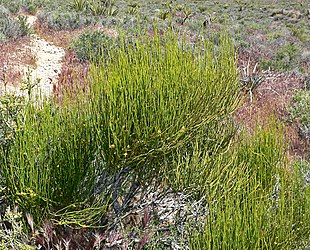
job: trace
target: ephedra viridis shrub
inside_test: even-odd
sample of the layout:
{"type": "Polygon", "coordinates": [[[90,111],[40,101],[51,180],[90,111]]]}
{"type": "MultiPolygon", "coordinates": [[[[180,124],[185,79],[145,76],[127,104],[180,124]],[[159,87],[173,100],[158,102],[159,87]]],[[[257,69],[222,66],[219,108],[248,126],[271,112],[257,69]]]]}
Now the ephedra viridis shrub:
{"type": "Polygon", "coordinates": [[[197,136],[206,138],[214,132],[215,124],[220,125],[226,117],[234,111],[239,101],[239,91],[238,74],[235,62],[235,53],[233,43],[225,33],[221,34],[218,45],[213,44],[212,39],[205,38],[197,42],[196,46],[190,48],[185,38],[170,31],[161,35],[156,32],[153,36],[145,35],[129,41],[119,37],[119,42],[115,49],[110,50],[97,66],[91,67],[92,86],[90,90],[90,109],[97,114],[96,119],[101,147],[108,169],[113,171],[124,166],[131,167],[142,176],[154,175],[164,162],[181,149],[191,150],[191,145],[197,136]]]}
{"type": "MultiPolygon", "coordinates": [[[[187,44],[185,36],[181,36],[170,31],[162,34],[156,31],[153,36],[139,34],[135,39],[118,38],[117,44],[101,56],[101,61],[91,64],[90,69],[89,86],[73,101],[69,98],[60,104],[47,99],[39,105],[29,102],[17,124],[14,141],[8,146],[1,148],[1,180],[6,189],[7,197],[25,210],[38,217],[37,221],[47,212],[61,211],[57,216],[69,216],[76,224],[99,223],[107,204],[113,203],[116,194],[115,187],[123,189],[114,184],[113,199],[109,200],[111,191],[100,177],[117,173],[121,176],[131,173],[141,183],[150,183],[151,179],[163,174],[163,165],[173,164],[173,160],[180,151],[185,152],[193,151],[197,137],[202,141],[211,145],[214,141],[212,136],[218,132],[218,127],[225,126],[225,120],[235,109],[239,100],[239,87],[233,42],[225,33],[221,33],[217,44],[207,37],[199,39],[194,47],[187,44]],[[77,217],[85,217],[85,213],[70,213],[80,208],[85,208],[89,216],[80,222],[77,217]]],[[[234,130],[228,129],[222,137],[228,140],[234,130]]]]}
{"type": "MultiPolygon", "coordinates": [[[[310,188],[307,180],[299,167],[295,164],[289,164],[283,143],[284,133],[280,123],[273,120],[268,124],[259,124],[253,133],[242,132],[231,148],[226,150],[225,154],[218,154],[211,161],[209,156],[204,154],[200,159],[195,158],[200,175],[196,175],[196,179],[190,178],[190,181],[197,185],[198,181],[204,192],[204,198],[206,213],[205,219],[201,221],[199,226],[191,224],[187,229],[189,246],[192,250],[205,249],[306,249],[309,243],[310,221],[310,188]]],[[[182,171],[195,168],[191,161],[182,171]]]]}

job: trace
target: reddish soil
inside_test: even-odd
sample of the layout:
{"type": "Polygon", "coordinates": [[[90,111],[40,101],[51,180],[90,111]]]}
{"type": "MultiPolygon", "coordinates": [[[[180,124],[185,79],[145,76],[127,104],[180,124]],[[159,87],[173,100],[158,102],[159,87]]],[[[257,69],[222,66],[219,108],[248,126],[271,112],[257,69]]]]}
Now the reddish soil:
{"type": "Polygon", "coordinates": [[[85,28],[74,30],[69,30],[71,31],[65,30],[57,31],[49,29],[45,23],[42,23],[36,22],[34,26],[35,32],[42,38],[56,45],[57,46],[62,47],[64,48],[69,46],[72,39],[76,37],[80,34],[87,30],[89,30],[89,28],[85,28]]]}
{"type": "Polygon", "coordinates": [[[31,41],[29,37],[25,37],[23,38],[0,44],[0,69],[3,69],[0,73],[0,81],[2,86],[6,84],[11,85],[18,86],[21,79],[24,73],[23,70],[23,66],[28,65],[35,67],[36,62],[36,58],[30,49],[25,47],[30,46],[31,41]]]}
{"type": "Polygon", "coordinates": [[[245,93],[244,101],[235,114],[236,119],[239,123],[244,124],[250,129],[253,129],[256,125],[273,116],[284,122],[286,134],[291,146],[289,151],[291,157],[304,157],[309,158],[310,154],[310,146],[309,141],[301,137],[298,132],[298,127],[296,123],[291,123],[287,122],[288,118],[288,114],[287,110],[297,89],[301,89],[303,86],[303,78],[293,73],[278,73],[270,71],[260,72],[266,79],[251,93],[249,92],[245,93]]]}

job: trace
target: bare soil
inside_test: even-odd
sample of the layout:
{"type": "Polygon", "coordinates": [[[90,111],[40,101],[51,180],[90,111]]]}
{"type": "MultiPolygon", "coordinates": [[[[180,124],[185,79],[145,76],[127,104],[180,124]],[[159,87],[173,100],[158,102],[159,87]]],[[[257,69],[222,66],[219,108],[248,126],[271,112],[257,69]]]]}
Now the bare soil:
{"type": "MultiPolygon", "coordinates": [[[[42,94],[42,96],[50,96],[53,92],[53,83],[57,81],[58,75],[61,71],[63,58],[65,54],[64,49],[53,44],[47,41],[36,34],[32,34],[30,37],[21,39],[19,41],[11,42],[4,44],[4,48],[1,51],[1,58],[6,58],[6,62],[4,62],[2,66],[3,70],[3,77],[2,92],[6,90],[15,92],[21,94],[26,94],[20,88],[22,83],[29,80],[34,83],[37,83],[36,94],[42,94]]],[[[27,21],[30,26],[34,25],[37,19],[35,16],[27,16],[27,21]]]]}

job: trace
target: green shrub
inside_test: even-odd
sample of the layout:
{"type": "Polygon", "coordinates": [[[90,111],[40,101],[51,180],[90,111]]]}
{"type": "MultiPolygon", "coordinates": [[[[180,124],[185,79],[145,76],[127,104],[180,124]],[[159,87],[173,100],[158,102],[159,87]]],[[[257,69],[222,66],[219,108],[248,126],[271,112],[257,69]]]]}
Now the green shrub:
{"type": "Polygon", "coordinates": [[[286,71],[295,69],[298,65],[298,59],[300,56],[300,49],[298,45],[294,44],[287,44],[275,52],[271,59],[261,59],[260,62],[260,66],[262,69],[266,69],[270,68],[274,70],[286,71]]]}
{"type": "Polygon", "coordinates": [[[310,164],[309,160],[300,160],[295,162],[296,166],[295,166],[298,172],[299,170],[300,174],[300,180],[301,184],[305,186],[309,186],[310,184],[310,164]]]}
{"type": "Polygon", "coordinates": [[[195,50],[187,48],[185,38],[179,41],[175,34],[168,32],[163,37],[157,33],[151,38],[147,35],[137,37],[134,42],[121,39],[116,46],[107,51],[107,56],[102,55],[98,63],[91,65],[89,86],[80,90],[83,92],[74,101],[66,98],[60,106],[52,102],[45,101],[41,104],[29,102],[17,122],[14,140],[9,146],[3,145],[0,151],[0,162],[3,186],[7,187],[6,197],[12,202],[33,215],[36,223],[40,222],[43,214],[48,211],[53,214],[55,220],[61,223],[83,225],[99,221],[107,207],[101,204],[108,204],[110,195],[116,200],[124,188],[122,180],[131,175],[139,176],[138,182],[144,183],[160,174],[159,170],[162,164],[172,162],[179,151],[192,151],[194,143],[199,136],[208,142],[208,136],[214,134],[216,125],[237,107],[239,92],[238,72],[234,61],[235,55],[233,43],[224,33],[220,36],[218,48],[208,40],[203,41],[195,50]],[[100,177],[109,175],[116,182],[110,184],[100,177]]]}
{"type": "Polygon", "coordinates": [[[14,142],[15,131],[17,127],[18,120],[21,113],[25,104],[25,99],[22,97],[15,95],[7,94],[3,94],[5,95],[0,96],[0,145],[4,145],[8,146],[13,140],[14,142]]]}
{"type": "Polygon", "coordinates": [[[292,26],[291,28],[290,26],[290,31],[293,36],[297,37],[300,41],[304,43],[308,41],[308,36],[305,29],[303,28],[305,27],[300,27],[292,26]]]}
{"type": "Polygon", "coordinates": [[[202,198],[209,194],[210,183],[214,181],[218,181],[222,183],[222,190],[227,185],[226,190],[230,190],[229,185],[233,185],[234,181],[230,184],[226,183],[227,175],[230,175],[234,176],[245,169],[241,167],[231,170],[236,162],[236,157],[230,154],[229,150],[236,133],[236,126],[231,119],[228,118],[224,120],[213,121],[203,132],[202,130],[203,135],[183,149],[177,151],[177,154],[173,155],[173,158],[165,163],[163,171],[169,186],[173,188],[173,190],[181,192],[188,192],[188,195],[197,200],[202,198]]]}
{"type": "Polygon", "coordinates": [[[310,187],[301,182],[301,171],[294,166],[292,171],[288,171],[288,165],[282,150],[283,146],[281,140],[282,133],[275,123],[268,128],[258,129],[252,137],[246,134],[241,136],[241,140],[236,146],[235,150],[226,152],[223,156],[217,155],[218,166],[213,164],[204,182],[205,186],[206,208],[208,212],[204,224],[195,229],[189,225],[189,249],[296,249],[309,243],[310,217],[308,212],[310,203],[310,187]],[[231,159],[226,162],[221,161],[223,157],[231,159]]]}
{"type": "Polygon", "coordinates": [[[102,56],[98,66],[91,66],[91,78],[93,82],[90,97],[91,109],[101,115],[97,118],[102,150],[108,168],[113,170],[127,166],[133,167],[141,176],[150,175],[167,160],[172,161],[172,154],[177,154],[177,150],[191,152],[197,137],[204,136],[206,142],[209,135],[214,134],[215,123],[217,124],[235,109],[238,103],[239,91],[237,76],[237,71],[234,60],[234,51],[232,41],[224,34],[220,35],[218,48],[206,38],[195,50],[187,48],[185,37],[178,42],[178,37],[170,31],[162,37],[155,32],[155,36],[151,39],[147,35],[130,42],[120,39],[118,46],[109,50],[106,57],[102,56]],[[212,128],[208,133],[208,128],[212,128]]]}
{"type": "Polygon", "coordinates": [[[41,3],[35,0],[26,0],[26,1],[24,0],[22,6],[23,10],[32,15],[35,15],[37,11],[37,9],[43,5],[44,7],[44,3],[41,2],[41,3]]]}
{"type": "Polygon", "coordinates": [[[37,109],[35,105],[30,103],[24,108],[21,119],[17,120],[17,128],[15,131],[14,142],[9,145],[2,145],[1,154],[2,176],[5,178],[2,181],[6,187],[9,187],[7,196],[22,208],[31,213],[35,218],[42,215],[45,210],[50,208],[59,209],[76,202],[81,202],[90,197],[94,192],[95,176],[94,164],[92,162],[95,158],[95,153],[97,145],[92,142],[92,130],[89,126],[89,118],[73,109],[63,108],[61,110],[53,105],[46,103],[41,109],[37,109]]]}
{"type": "Polygon", "coordinates": [[[0,43],[5,42],[7,38],[6,37],[1,31],[0,33],[0,43]]]}
{"type": "Polygon", "coordinates": [[[86,10],[88,2],[87,0],[71,0],[70,5],[69,3],[70,8],[74,9],[76,11],[80,11],[82,12],[86,10]]]}
{"type": "Polygon", "coordinates": [[[6,8],[12,13],[16,13],[20,10],[21,4],[21,0],[12,1],[6,0],[1,0],[0,3],[1,6],[6,8]]]}
{"type": "Polygon", "coordinates": [[[27,22],[27,17],[25,16],[18,16],[17,21],[19,25],[20,32],[20,36],[24,36],[29,35],[32,31],[31,27],[30,26],[27,22]]]}
{"type": "Polygon", "coordinates": [[[105,14],[108,8],[110,0],[90,0],[89,8],[92,15],[96,16],[100,16],[105,14]]]}
{"type": "Polygon", "coordinates": [[[65,12],[67,11],[60,12],[59,10],[55,10],[57,11],[45,12],[40,15],[40,19],[41,21],[45,20],[49,28],[56,30],[73,30],[84,26],[89,25],[93,22],[92,18],[84,16],[79,13],[75,12],[65,12]]]}
{"type": "Polygon", "coordinates": [[[87,61],[91,60],[95,62],[98,62],[102,56],[107,56],[108,51],[112,48],[113,44],[113,40],[103,33],[104,32],[99,31],[96,31],[92,32],[86,32],[82,34],[76,39],[72,42],[71,47],[76,53],[78,58],[82,61],[87,61]]]}

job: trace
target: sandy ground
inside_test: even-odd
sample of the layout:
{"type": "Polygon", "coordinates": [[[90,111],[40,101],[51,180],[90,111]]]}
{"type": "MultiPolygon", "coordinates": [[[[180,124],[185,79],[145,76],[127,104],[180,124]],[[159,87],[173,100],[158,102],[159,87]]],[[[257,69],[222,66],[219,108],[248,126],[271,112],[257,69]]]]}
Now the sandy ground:
{"type": "MultiPolygon", "coordinates": [[[[25,45],[22,50],[27,51],[31,53],[35,59],[35,65],[19,65],[20,69],[22,73],[22,82],[27,83],[36,84],[36,87],[34,87],[33,94],[38,95],[42,97],[46,97],[53,94],[53,85],[57,80],[58,75],[61,71],[62,67],[62,63],[65,53],[64,49],[56,46],[51,43],[46,41],[36,34],[32,34],[30,37],[30,42],[25,45]]],[[[22,91],[20,88],[20,85],[6,85],[6,91],[13,92],[24,95],[27,95],[27,90],[22,91]]],[[[37,19],[37,16],[27,16],[27,22],[32,28],[37,19]]],[[[3,85],[2,87],[2,93],[3,91],[3,85]]],[[[21,52],[21,57],[23,54],[21,52]]]]}

